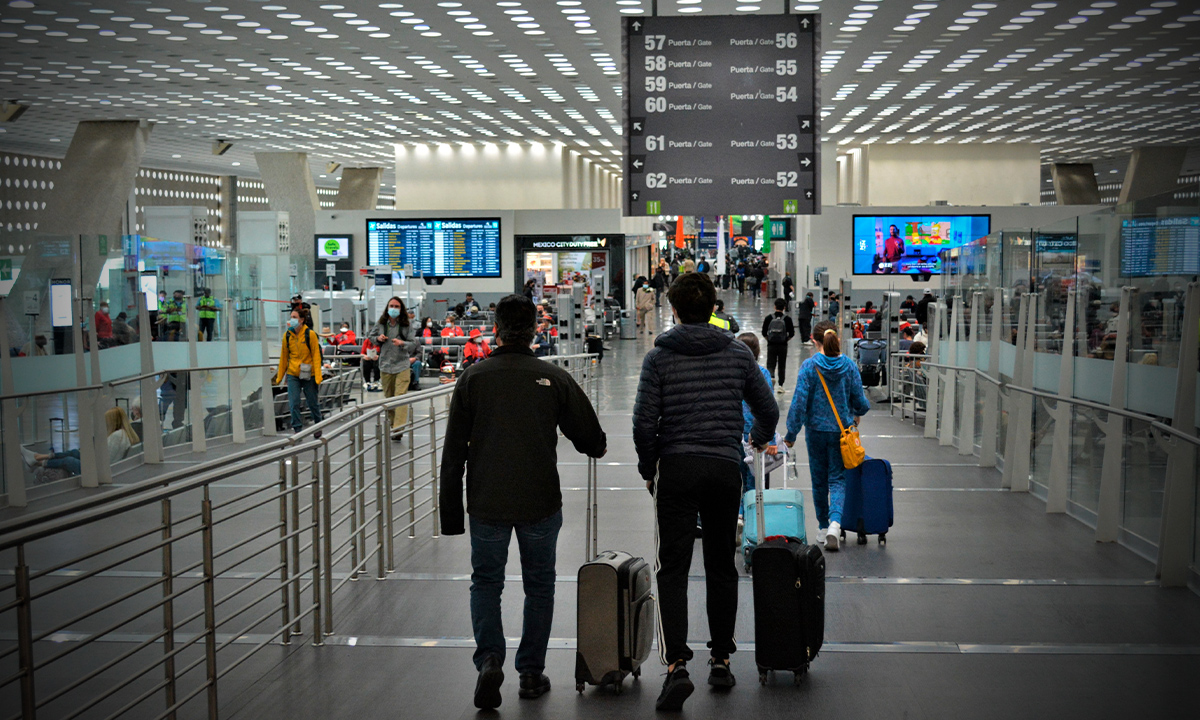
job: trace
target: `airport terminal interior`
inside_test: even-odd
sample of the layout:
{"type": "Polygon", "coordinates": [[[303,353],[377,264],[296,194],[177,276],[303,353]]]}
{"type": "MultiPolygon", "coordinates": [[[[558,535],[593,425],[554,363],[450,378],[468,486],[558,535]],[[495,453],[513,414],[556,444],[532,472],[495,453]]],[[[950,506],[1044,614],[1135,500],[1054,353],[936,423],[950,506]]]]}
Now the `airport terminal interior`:
{"type": "MultiPolygon", "coordinates": [[[[0,718],[631,718],[678,711],[664,700],[680,676],[665,656],[656,502],[637,465],[683,437],[705,473],[741,462],[743,505],[735,536],[697,519],[686,599],[692,692],[685,718],[1200,718],[1200,5],[1186,0],[408,0],[0,0],[0,718]],[[545,672],[551,690],[531,698],[515,666],[534,547],[513,542],[503,563],[504,682],[493,699],[477,666],[471,589],[489,561],[467,534],[447,534],[443,480],[455,471],[452,422],[486,407],[512,445],[466,465],[470,489],[538,461],[519,451],[549,418],[516,412],[491,396],[450,403],[523,350],[506,309],[534,305],[530,364],[585,395],[606,434],[607,452],[589,459],[562,433],[543,471],[558,474],[562,510],[545,672]],[[704,385],[692,410],[666,419],[670,389],[709,382],[706,368],[667,376],[651,441],[635,447],[635,415],[689,332],[728,339],[733,353],[758,352],[771,401],[754,374],[732,395],[704,385]],[[846,500],[824,488],[830,463],[806,448],[825,393],[798,378],[841,353],[865,461],[845,460],[846,500]],[[738,577],[732,688],[709,687],[709,568],[732,562],[738,577]],[[682,323],[671,303],[712,285],[718,302],[707,322],[682,323]],[[613,580],[606,550],[645,560],[644,585],[613,580]],[[773,402],[779,411],[770,457],[757,451],[750,428],[773,402]],[[734,414],[744,396],[744,435],[712,436],[714,402],[734,414]],[[790,449],[784,442],[796,392],[806,427],[790,449]],[[823,557],[823,575],[798,558],[783,577],[768,556],[823,557]],[[841,534],[817,508],[842,509],[841,534]],[[772,662],[781,646],[800,660],[772,662]]],[[[535,481],[508,480],[499,494],[525,499],[535,481]]],[[[472,444],[497,434],[476,420],[472,444]]]]}

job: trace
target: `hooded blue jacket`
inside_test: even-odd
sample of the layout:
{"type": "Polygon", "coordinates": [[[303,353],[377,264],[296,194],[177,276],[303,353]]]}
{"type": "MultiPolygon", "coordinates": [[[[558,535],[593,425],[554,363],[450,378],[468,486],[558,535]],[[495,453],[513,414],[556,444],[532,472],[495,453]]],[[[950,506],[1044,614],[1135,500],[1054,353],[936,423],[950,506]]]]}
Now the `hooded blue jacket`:
{"type": "Polygon", "coordinates": [[[866,414],[870,409],[870,405],[863,391],[861,376],[854,362],[844,355],[833,357],[818,353],[804,362],[800,369],[796,388],[786,421],[787,433],[785,440],[793,443],[801,429],[806,425],[812,430],[839,432],[839,427],[818,376],[818,370],[824,376],[844,427],[852,425],[855,418],[866,414]]]}
{"type": "Polygon", "coordinates": [[[656,476],[658,459],[663,455],[684,454],[739,462],[744,455],[741,444],[743,426],[742,401],[747,401],[755,417],[750,433],[756,444],[765,445],[772,440],[779,417],[779,410],[770,388],[750,350],[730,333],[706,323],[681,324],[657,337],[654,348],[644,358],[633,413],[633,436],[638,456],[638,472],[648,481],[656,476]]]}

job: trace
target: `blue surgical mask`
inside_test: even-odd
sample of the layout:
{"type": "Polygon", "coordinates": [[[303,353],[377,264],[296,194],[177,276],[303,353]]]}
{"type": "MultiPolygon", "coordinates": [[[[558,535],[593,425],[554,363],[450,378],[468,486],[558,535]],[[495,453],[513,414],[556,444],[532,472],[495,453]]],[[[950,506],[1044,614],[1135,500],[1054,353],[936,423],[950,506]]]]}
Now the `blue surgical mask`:
{"type": "Polygon", "coordinates": [[[400,314],[400,308],[394,307],[389,307],[387,310],[389,317],[393,318],[397,318],[400,314]]]}
{"type": "Polygon", "coordinates": [[[288,321],[289,328],[294,329],[298,327],[300,323],[299,319],[295,318],[290,318],[288,321]]]}

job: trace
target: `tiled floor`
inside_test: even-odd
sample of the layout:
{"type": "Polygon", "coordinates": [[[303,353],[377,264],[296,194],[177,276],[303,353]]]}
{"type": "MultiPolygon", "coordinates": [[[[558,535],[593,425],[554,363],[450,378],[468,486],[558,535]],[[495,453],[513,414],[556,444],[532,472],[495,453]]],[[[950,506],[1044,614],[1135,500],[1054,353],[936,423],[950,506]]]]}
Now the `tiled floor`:
{"type": "MultiPolygon", "coordinates": [[[[921,437],[921,429],[892,418],[880,406],[861,423],[868,452],[894,462],[896,519],[886,548],[872,542],[828,554],[826,647],[800,688],[786,676],[759,688],[749,641],[732,657],[739,684],[729,695],[711,694],[703,684],[684,709],[688,717],[859,718],[1093,718],[1200,717],[1200,598],[1186,590],[1162,590],[1153,583],[1154,567],[1121,546],[1094,543],[1090,529],[1071,517],[1045,514],[1043,503],[1030,495],[1002,491],[999,473],[921,437]]],[[[416,539],[397,539],[396,571],[383,580],[361,579],[335,598],[335,632],[321,648],[298,641],[290,652],[269,648],[221,684],[223,718],[454,718],[475,716],[471,701],[474,675],[468,602],[469,544],[464,536],[432,538],[424,527],[416,539]]],[[[559,580],[548,672],[555,690],[538,701],[518,700],[510,653],[501,715],[543,718],[619,718],[651,716],[662,669],[652,659],[640,681],[626,680],[623,695],[590,689],[580,696],[574,692],[575,572],[583,557],[585,463],[567,444],[559,444],[566,521],[559,544],[559,580]]],[[[602,366],[600,410],[611,449],[600,465],[600,545],[652,557],[653,545],[652,503],[635,471],[630,415],[641,359],[654,339],[644,334],[636,340],[614,340],[602,366]]],[[[692,645],[702,653],[705,636],[702,566],[697,547],[690,598],[692,645]]],[[[511,552],[504,615],[511,648],[520,630],[519,560],[511,552]]],[[[727,300],[742,326],[760,328],[765,307],[726,293],[727,300]]],[[[739,637],[753,639],[749,577],[743,579],[738,621],[739,637]]],[[[105,531],[76,535],[72,543],[100,542],[105,531]]],[[[808,498],[806,458],[799,444],[801,485],[808,498]]],[[[795,346],[789,368],[793,377],[802,351],[795,346]]],[[[272,482],[269,473],[238,482],[272,482]]],[[[809,501],[808,534],[817,532],[809,501]]],[[[789,394],[778,401],[785,412],[789,394]]]]}

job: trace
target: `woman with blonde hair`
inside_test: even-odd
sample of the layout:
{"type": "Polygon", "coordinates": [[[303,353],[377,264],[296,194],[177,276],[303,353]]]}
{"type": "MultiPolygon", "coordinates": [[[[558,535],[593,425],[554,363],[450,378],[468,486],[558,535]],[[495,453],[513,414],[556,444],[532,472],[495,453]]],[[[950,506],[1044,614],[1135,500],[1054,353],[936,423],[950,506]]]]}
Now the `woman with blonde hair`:
{"type": "Polygon", "coordinates": [[[140,439],[134,430],[124,409],[118,406],[114,406],[105,412],[105,420],[110,463],[114,463],[124,458],[132,446],[139,443],[140,439]]]}

